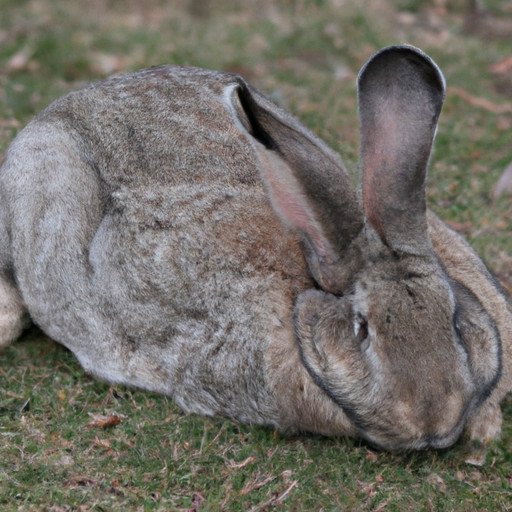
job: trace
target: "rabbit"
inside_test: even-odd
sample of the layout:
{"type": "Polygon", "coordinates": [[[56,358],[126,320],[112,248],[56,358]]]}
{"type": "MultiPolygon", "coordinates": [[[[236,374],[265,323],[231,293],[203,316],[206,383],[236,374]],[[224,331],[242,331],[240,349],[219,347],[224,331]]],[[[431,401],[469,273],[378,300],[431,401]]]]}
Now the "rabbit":
{"type": "Polygon", "coordinates": [[[445,78],[432,59],[416,47],[402,45],[383,48],[364,65],[357,80],[361,130],[361,193],[356,189],[339,156],[295,119],[236,74],[167,65],[107,79],[70,93],[51,104],[20,132],[9,148],[0,171],[0,347],[14,342],[29,321],[74,353],[84,370],[97,378],[169,395],[185,412],[222,417],[292,433],[311,432],[327,436],[357,436],[382,449],[393,451],[449,447],[465,432],[469,439],[486,443],[499,436],[502,420],[499,403],[512,388],[512,313],[509,300],[471,247],[426,207],[425,183],[428,163],[445,92],[445,78]]]}

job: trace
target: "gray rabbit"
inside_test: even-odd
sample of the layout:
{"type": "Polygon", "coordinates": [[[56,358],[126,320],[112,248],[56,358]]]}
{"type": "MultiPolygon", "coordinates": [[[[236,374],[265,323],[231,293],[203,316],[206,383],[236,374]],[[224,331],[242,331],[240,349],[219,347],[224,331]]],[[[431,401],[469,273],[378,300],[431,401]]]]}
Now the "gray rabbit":
{"type": "Polygon", "coordinates": [[[466,428],[470,438],[486,442],[500,435],[500,402],[512,388],[512,312],[508,301],[476,254],[465,241],[426,209],[425,184],[427,164],[445,92],[444,78],[435,63],[417,48],[396,45],[379,51],[361,70],[358,82],[362,140],[362,201],[338,156],[290,115],[234,74],[167,66],[105,80],[64,96],[38,115],[12,142],[0,171],[0,348],[18,338],[28,318],[74,353],[86,371],[109,382],[126,384],[170,395],[183,410],[204,415],[218,415],[288,431],[309,431],[329,435],[356,435],[389,450],[449,447],[466,428]]]}

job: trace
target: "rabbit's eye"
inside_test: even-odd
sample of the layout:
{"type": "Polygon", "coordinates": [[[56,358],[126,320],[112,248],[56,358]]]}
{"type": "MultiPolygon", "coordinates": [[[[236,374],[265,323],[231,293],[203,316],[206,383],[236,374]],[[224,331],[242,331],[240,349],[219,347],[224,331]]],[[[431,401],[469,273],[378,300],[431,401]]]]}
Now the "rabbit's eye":
{"type": "Polygon", "coordinates": [[[367,319],[362,316],[361,314],[357,314],[355,320],[354,327],[354,331],[356,338],[356,342],[363,343],[368,337],[368,324],[367,319]]]}

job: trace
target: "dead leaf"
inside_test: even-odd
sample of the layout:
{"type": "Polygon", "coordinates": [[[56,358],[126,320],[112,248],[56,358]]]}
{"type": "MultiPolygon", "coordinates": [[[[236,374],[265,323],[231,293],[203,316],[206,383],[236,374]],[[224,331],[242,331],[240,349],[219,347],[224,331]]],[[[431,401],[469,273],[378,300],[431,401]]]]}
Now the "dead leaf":
{"type": "Polygon", "coordinates": [[[503,74],[507,73],[512,70],[512,56],[510,56],[490,66],[489,70],[493,73],[498,74],[503,74]]]}
{"type": "Polygon", "coordinates": [[[445,482],[440,476],[435,473],[431,473],[426,479],[428,483],[429,483],[442,493],[446,493],[447,489],[447,487],[445,482]]]}
{"type": "Polygon", "coordinates": [[[378,458],[378,455],[374,452],[370,450],[367,450],[365,455],[365,459],[371,462],[377,462],[378,458]]]}
{"type": "Polygon", "coordinates": [[[115,414],[106,415],[102,415],[90,414],[92,419],[87,425],[88,428],[100,428],[104,429],[116,426],[116,425],[120,424],[122,420],[121,417],[115,414]]]}
{"type": "Polygon", "coordinates": [[[93,55],[91,67],[91,71],[97,74],[109,75],[115,73],[122,71],[127,68],[128,64],[127,59],[125,56],[118,54],[97,53],[93,55]]]}
{"type": "Polygon", "coordinates": [[[76,488],[90,486],[95,485],[96,481],[92,478],[85,475],[75,475],[69,479],[64,482],[64,485],[71,488],[76,488]]]}
{"type": "Polygon", "coordinates": [[[114,453],[113,449],[112,449],[110,441],[104,439],[100,439],[96,436],[93,442],[93,445],[104,450],[110,455],[113,455],[114,453]]]}
{"type": "Polygon", "coordinates": [[[368,497],[369,498],[373,498],[376,494],[375,483],[373,482],[369,483],[365,482],[359,482],[360,487],[361,485],[361,489],[368,497]]]}
{"type": "Polygon", "coordinates": [[[31,52],[26,48],[19,51],[12,56],[8,61],[6,65],[7,71],[12,72],[22,71],[27,69],[30,60],[31,52]]]}
{"type": "Polygon", "coordinates": [[[203,503],[205,499],[203,495],[199,492],[195,492],[193,495],[192,500],[192,507],[187,511],[190,512],[198,512],[200,509],[201,504],[203,503]]]}
{"type": "Polygon", "coordinates": [[[14,119],[0,119],[0,128],[20,128],[21,124],[18,120],[14,119]]]}
{"type": "Polygon", "coordinates": [[[459,470],[455,472],[454,477],[457,481],[462,482],[465,480],[465,476],[463,472],[459,470]]]}

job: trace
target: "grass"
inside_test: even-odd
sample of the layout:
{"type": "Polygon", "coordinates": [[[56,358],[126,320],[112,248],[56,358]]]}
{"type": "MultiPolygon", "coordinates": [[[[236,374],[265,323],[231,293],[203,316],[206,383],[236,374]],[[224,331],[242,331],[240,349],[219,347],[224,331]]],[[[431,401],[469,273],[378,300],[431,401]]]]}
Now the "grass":
{"type": "MultiPolygon", "coordinates": [[[[358,138],[355,81],[358,68],[379,46],[404,41],[422,47],[440,63],[449,85],[429,177],[429,201],[432,208],[466,235],[508,289],[512,289],[512,202],[509,197],[491,200],[492,187],[511,158],[512,112],[495,113],[512,102],[512,79],[492,72],[490,67],[512,54],[512,37],[489,37],[479,25],[467,31],[467,2],[312,0],[237,2],[233,0],[124,1],[92,0],[88,3],[60,0],[3,0],[0,12],[0,153],[4,152],[17,131],[52,99],[86,82],[111,74],[167,62],[238,71],[293,112],[342,155],[351,171],[356,175],[358,138]]],[[[235,511],[280,509],[297,511],[338,510],[497,510],[512,510],[512,399],[505,402],[503,439],[491,447],[486,466],[478,468],[464,464],[465,445],[459,444],[450,450],[405,454],[380,453],[356,440],[334,440],[311,436],[285,437],[268,430],[221,420],[183,415],[167,398],[96,382],[85,375],[71,354],[35,330],[0,355],[0,510],[74,510],[220,510],[235,511]],[[120,423],[102,429],[100,415],[116,419],[120,423]]],[[[491,14],[512,25],[512,1],[488,1],[491,14]]]]}

